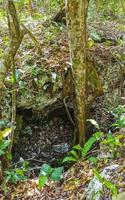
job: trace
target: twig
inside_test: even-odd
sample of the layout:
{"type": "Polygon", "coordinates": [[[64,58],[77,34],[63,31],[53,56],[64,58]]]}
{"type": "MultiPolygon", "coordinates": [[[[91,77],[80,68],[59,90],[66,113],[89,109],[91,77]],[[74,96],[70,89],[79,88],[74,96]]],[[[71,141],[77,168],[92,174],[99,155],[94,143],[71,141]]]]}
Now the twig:
{"type": "Polygon", "coordinates": [[[75,128],[75,124],[72,118],[66,103],[66,99],[69,97],[67,95],[63,100],[64,105],[66,110],[66,112],[68,116],[70,121],[75,128]]]}
{"type": "MultiPolygon", "coordinates": [[[[25,161],[35,161],[41,163],[43,163],[43,161],[38,161],[40,160],[35,159],[35,155],[33,158],[26,159],[25,161]]],[[[14,166],[21,163],[23,161],[19,161],[17,162],[12,164],[12,166],[14,166]]]]}
{"type": "Polygon", "coordinates": [[[27,29],[27,27],[23,24],[20,25],[23,27],[23,28],[25,32],[26,33],[30,36],[32,40],[38,49],[39,53],[41,51],[41,47],[40,44],[37,39],[29,29],[27,29]]]}
{"type": "Polygon", "coordinates": [[[31,168],[27,171],[32,171],[37,169],[41,169],[42,168],[38,166],[36,167],[31,168]]]}

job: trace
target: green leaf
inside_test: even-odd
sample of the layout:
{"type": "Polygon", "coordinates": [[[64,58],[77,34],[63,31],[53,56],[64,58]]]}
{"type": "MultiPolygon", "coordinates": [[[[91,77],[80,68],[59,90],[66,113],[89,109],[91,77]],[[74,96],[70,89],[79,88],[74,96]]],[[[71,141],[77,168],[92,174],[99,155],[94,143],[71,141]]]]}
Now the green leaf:
{"type": "Polygon", "coordinates": [[[57,169],[56,167],[50,176],[51,180],[55,181],[59,181],[62,177],[62,172],[63,174],[64,167],[58,167],[57,169]]]}
{"type": "Polygon", "coordinates": [[[22,169],[18,169],[17,167],[16,172],[17,174],[21,176],[24,176],[24,171],[22,169]]]}
{"type": "Polygon", "coordinates": [[[107,134],[107,138],[113,140],[115,139],[112,133],[111,132],[107,134]]]}
{"type": "Polygon", "coordinates": [[[97,42],[100,42],[101,40],[100,34],[95,30],[93,30],[90,34],[92,39],[97,42]]]}
{"type": "Polygon", "coordinates": [[[51,166],[47,164],[43,164],[40,171],[40,175],[44,175],[48,176],[52,173],[53,169],[52,167],[51,169],[51,166]]]}
{"type": "Polygon", "coordinates": [[[76,151],[72,150],[71,149],[70,154],[72,154],[77,160],[79,157],[76,151]]]}
{"type": "Polygon", "coordinates": [[[8,140],[0,140],[0,156],[4,154],[5,154],[5,150],[8,146],[10,143],[10,141],[8,140]]]}
{"type": "Polygon", "coordinates": [[[98,178],[101,183],[103,183],[103,178],[96,169],[94,169],[94,173],[97,178],[98,178]]]}
{"type": "Polygon", "coordinates": [[[85,144],[83,148],[82,149],[82,156],[85,157],[91,148],[94,143],[96,142],[96,139],[93,135],[85,144]]]}
{"type": "Polygon", "coordinates": [[[98,159],[99,158],[95,157],[92,156],[87,159],[94,164],[97,164],[98,160],[98,159]]]}
{"type": "Polygon", "coordinates": [[[5,149],[7,148],[10,143],[10,141],[8,140],[3,140],[1,141],[0,142],[0,149],[4,150],[5,149]]]}
{"type": "Polygon", "coordinates": [[[15,70],[16,80],[19,80],[20,77],[22,73],[20,73],[22,72],[18,69],[15,70]]]}
{"type": "Polygon", "coordinates": [[[12,154],[8,152],[6,152],[6,156],[9,161],[13,160],[12,159],[12,154]]]}
{"type": "Polygon", "coordinates": [[[117,189],[115,185],[109,181],[104,178],[104,185],[110,190],[113,195],[117,195],[118,191],[117,193],[117,189]]]}
{"type": "Polygon", "coordinates": [[[79,144],[74,146],[73,145],[73,149],[77,150],[81,150],[82,148],[79,144]]]}
{"type": "Polygon", "coordinates": [[[24,81],[21,80],[17,83],[19,83],[19,88],[25,88],[26,85],[24,81]]]}
{"type": "Polygon", "coordinates": [[[69,162],[76,162],[78,160],[76,158],[72,157],[68,156],[70,157],[65,157],[62,162],[62,163],[69,162]]]}
{"type": "Polygon", "coordinates": [[[103,136],[104,135],[103,132],[96,132],[95,134],[94,132],[94,137],[95,137],[98,142],[103,136]]]}
{"type": "Polygon", "coordinates": [[[39,175],[38,185],[39,189],[42,189],[45,185],[48,180],[48,178],[46,176],[42,175],[40,177],[39,175]]]}
{"type": "Polygon", "coordinates": [[[118,192],[117,191],[116,185],[115,185],[100,175],[98,171],[95,169],[94,168],[94,173],[101,183],[107,187],[111,192],[113,195],[117,195],[118,192]]]}
{"type": "Polygon", "coordinates": [[[10,128],[6,128],[5,130],[1,131],[0,132],[0,140],[1,140],[6,137],[11,133],[12,129],[10,128]]]}
{"type": "Polygon", "coordinates": [[[5,153],[6,152],[0,149],[0,156],[4,155],[5,153]]]}

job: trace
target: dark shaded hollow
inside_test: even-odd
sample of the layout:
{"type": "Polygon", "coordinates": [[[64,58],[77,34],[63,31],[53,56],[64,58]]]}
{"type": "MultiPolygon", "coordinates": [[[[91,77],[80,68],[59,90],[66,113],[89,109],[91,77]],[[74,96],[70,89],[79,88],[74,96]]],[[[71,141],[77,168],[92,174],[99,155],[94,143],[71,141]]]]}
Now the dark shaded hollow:
{"type": "MultiPolygon", "coordinates": [[[[72,147],[74,128],[69,120],[64,106],[61,107],[57,108],[52,111],[51,110],[46,118],[47,119],[42,120],[36,113],[34,114],[31,109],[27,109],[17,108],[17,116],[22,116],[23,120],[23,122],[19,135],[18,139],[15,143],[13,149],[13,158],[14,162],[17,162],[21,157],[25,160],[30,160],[29,162],[31,167],[41,166],[44,163],[48,163],[52,165],[53,166],[57,166],[61,165],[61,161],[67,153],[71,148],[72,147]],[[30,134],[27,134],[27,133],[29,129],[30,134]]],[[[73,114],[73,110],[70,109],[70,112],[72,116],[73,114]]]]}

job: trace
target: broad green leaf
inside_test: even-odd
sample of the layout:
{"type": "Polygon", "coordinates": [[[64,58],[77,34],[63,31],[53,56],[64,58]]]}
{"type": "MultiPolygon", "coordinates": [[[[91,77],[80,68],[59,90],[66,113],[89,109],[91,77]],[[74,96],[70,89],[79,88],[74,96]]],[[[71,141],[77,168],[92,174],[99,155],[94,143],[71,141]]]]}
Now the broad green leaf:
{"type": "Polygon", "coordinates": [[[18,169],[17,167],[16,172],[17,174],[21,176],[24,176],[24,171],[22,169],[18,169]]]}
{"type": "Polygon", "coordinates": [[[12,129],[10,128],[6,128],[5,130],[1,131],[0,132],[0,140],[1,140],[6,137],[11,133],[12,129]]]}
{"type": "Polygon", "coordinates": [[[94,132],[94,137],[95,137],[97,141],[101,139],[103,136],[104,135],[103,132],[96,132],[95,134],[94,132]]]}
{"type": "Polygon", "coordinates": [[[40,175],[46,175],[46,176],[50,175],[53,170],[53,168],[51,168],[51,166],[47,164],[43,164],[40,171],[40,175]]]}
{"type": "Polygon", "coordinates": [[[72,154],[77,160],[79,157],[76,151],[72,150],[71,149],[70,154],[72,154]]]}
{"type": "Polygon", "coordinates": [[[73,149],[77,150],[81,150],[82,148],[79,144],[74,146],[73,145],[73,149]]]}
{"type": "Polygon", "coordinates": [[[94,143],[96,142],[96,138],[94,136],[92,137],[87,141],[82,149],[82,156],[85,157],[91,148],[94,143]]]}
{"type": "Polygon", "coordinates": [[[62,163],[69,162],[76,162],[78,160],[76,158],[72,157],[68,156],[70,157],[65,157],[62,162],[62,163]]]}
{"type": "Polygon", "coordinates": [[[104,178],[104,184],[112,193],[112,194],[116,195],[118,193],[117,190],[116,185],[115,185],[109,181],[104,178]]]}
{"type": "Polygon", "coordinates": [[[101,183],[110,190],[112,194],[117,195],[118,192],[117,191],[116,185],[115,185],[100,175],[98,171],[95,169],[94,168],[94,173],[101,183]]]}
{"type": "Polygon", "coordinates": [[[0,141],[0,149],[5,149],[7,147],[9,147],[7,146],[11,143],[10,142],[9,140],[4,140],[0,141]]]}
{"type": "Polygon", "coordinates": [[[55,181],[59,181],[62,177],[62,172],[63,174],[64,167],[58,167],[57,169],[56,167],[50,176],[51,180],[55,181]]]}
{"type": "Polygon", "coordinates": [[[39,177],[38,184],[39,189],[42,189],[45,185],[48,180],[48,178],[46,176],[42,175],[39,177]]]}

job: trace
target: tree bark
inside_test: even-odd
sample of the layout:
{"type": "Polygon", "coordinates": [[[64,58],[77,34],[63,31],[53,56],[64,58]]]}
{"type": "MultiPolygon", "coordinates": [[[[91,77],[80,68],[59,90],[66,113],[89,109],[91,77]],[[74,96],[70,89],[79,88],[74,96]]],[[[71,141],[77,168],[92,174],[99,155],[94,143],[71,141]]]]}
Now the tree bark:
{"type": "Polygon", "coordinates": [[[85,137],[86,117],[86,86],[87,58],[87,49],[86,45],[87,41],[87,31],[86,24],[87,16],[88,4],[88,0],[65,0],[66,14],[68,31],[69,41],[70,54],[72,66],[73,84],[74,84],[75,96],[74,98],[75,102],[74,106],[75,108],[75,118],[78,135],[77,137],[80,145],[81,145],[86,142],[85,141],[85,137]]]}
{"type": "Polygon", "coordinates": [[[0,89],[1,91],[4,86],[4,81],[6,74],[7,71],[9,67],[10,67],[18,49],[22,41],[24,34],[24,33],[20,28],[19,22],[17,16],[16,10],[14,4],[12,0],[7,0],[6,3],[6,7],[8,18],[8,22],[10,37],[10,42],[9,46],[4,55],[2,60],[0,62],[0,89]]]}

